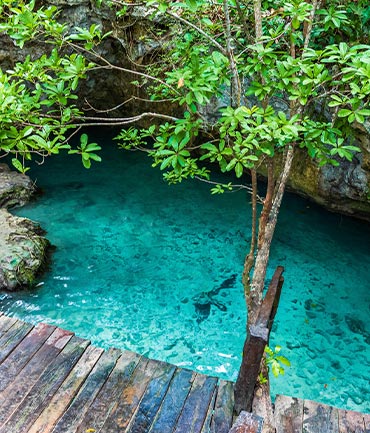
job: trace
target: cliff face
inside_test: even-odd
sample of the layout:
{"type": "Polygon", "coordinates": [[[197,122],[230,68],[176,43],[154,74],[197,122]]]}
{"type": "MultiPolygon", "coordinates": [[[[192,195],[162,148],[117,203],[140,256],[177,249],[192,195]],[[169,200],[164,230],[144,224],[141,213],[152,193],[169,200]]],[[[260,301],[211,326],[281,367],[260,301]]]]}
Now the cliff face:
{"type": "MultiPolygon", "coordinates": [[[[356,144],[363,151],[351,161],[341,160],[338,167],[328,166],[320,167],[308,157],[304,150],[298,150],[295,159],[289,185],[292,190],[313,200],[330,210],[370,220],[370,125],[366,127],[355,127],[356,144]]],[[[131,13],[118,21],[111,10],[96,8],[94,0],[44,0],[43,4],[53,4],[62,8],[60,19],[71,24],[71,26],[88,27],[93,23],[100,24],[105,32],[112,31],[111,37],[107,38],[100,49],[102,54],[114,64],[124,67],[132,67],[131,60],[139,64],[149,58],[161,46],[161,41],[154,38],[156,24],[162,31],[166,26],[164,22],[154,24],[146,19],[147,12],[138,8],[133,8],[131,13]]],[[[94,72],[86,83],[81,88],[80,103],[87,101],[90,105],[98,109],[105,109],[117,106],[128,100],[120,109],[115,110],[113,114],[121,116],[137,114],[145,110],[153,110],[144,102],[139,99],[129,100],[133,94],[140,96],[130,82],[136,78],[131,74],[116,72],[107,73],[103,70],[94,72]]],[[[10,65],[22,57],[22,53],[16,51],[10,42],[2,38],[0,42],[0,61],[2,65],[10,65]]],[[[33,46],[31,55],[36,56],[43,51],[42,47],[33,46]]],[[[167,106],[158,108],[163,112],[172,114],[172,108],[167,106]]]]}
{"type": "Polygon", "coordinates": [[[341,159],[338,168],[328,164],[320,168],[302,149],[296,153],[290,178],[289,183],[290,188],[299,194],[309,198],[328,209],[332,211],[349,215],[366,220],[370,220],[370,138],[370,134],[365,132],[361,133],[356,129],[357,140],[356,145],[361,148],[361,153],[356,154],[352,161],[341,159]]]}

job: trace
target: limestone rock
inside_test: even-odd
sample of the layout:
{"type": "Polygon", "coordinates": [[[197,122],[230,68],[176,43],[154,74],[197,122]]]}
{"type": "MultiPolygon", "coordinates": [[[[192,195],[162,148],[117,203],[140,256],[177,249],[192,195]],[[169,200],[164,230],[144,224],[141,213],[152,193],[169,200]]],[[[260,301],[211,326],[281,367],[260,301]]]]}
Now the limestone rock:
{"type": "Polygon", "coordinates": [[[0,289],[13,290],[28,285],[32,284],[36,276],[45,264],[47,251],[49,243],[42,235],[42,231],[39,226],[28,219],[14,216],[5,209],[9,207],[24,205],[30,198],[35,189],[31,179],[27,176],[15,171],[11,171],[6,164],[0,164],[0,208],[0,242],[0,289]]]}
{"type": "Polygon", "coordinates": [[[17,206],[21,206],[28,202],[35,189],[31,179],[27,176],[15,171],[11,171],[6,164],[0,163],[0,207],[4,207],[7,208],[17,206]]]}
{"type": "Polygon", "coordinates": [[[26,218],[17,217],[12,215],[5,209],[0,209],[0,289],[12,290],[32,284],[45,262],[47,248],[50,244],[41,234],[41,230],[39,226],[26,218]]]}

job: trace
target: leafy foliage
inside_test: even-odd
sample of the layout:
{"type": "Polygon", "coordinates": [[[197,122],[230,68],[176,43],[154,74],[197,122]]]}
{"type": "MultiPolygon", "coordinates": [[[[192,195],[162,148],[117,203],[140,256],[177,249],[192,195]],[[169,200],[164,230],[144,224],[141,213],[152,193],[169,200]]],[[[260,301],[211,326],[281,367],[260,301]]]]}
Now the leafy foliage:
{"type": "MultiPolygon", "coordinates": [[[[12,162],[14,167],[23,172],[27,172],[26,161],[36,155],[42,158],[52,154],[57,154],[64,149],[70,149],[68,138],[73,130],[79,127],[82,112],[74,103],[77,99],[76,91],[80,80],[85,78],[88,71],[95,66],[80,53],[64,54],[63,47],[70,44],[70,40],[88,40],[87,47],[96,39],[101,40],[102,36],[95,26],[87,30],[77,29],[78,33],[68,34],[68,27],[56,20],[58,13],[55,6],[36,8],[35,1],[25,2],[2,1],[0,9],[0,32],[8,36],[17,47],[24,49],[36,39],[41,39],[45,44],[45,54],[33,59],[29,54],[21,61],[17,62],[12,69],[0,70],[0,98],[2,102],[0,109],[0,148],[2,152],[13,154],[12,162]]],[[[98,160],[90,150],[87,152],[73,151],[69,153],[81,153],[83,162],[86,167],[90,166],[90,159],[98,160]]]]}

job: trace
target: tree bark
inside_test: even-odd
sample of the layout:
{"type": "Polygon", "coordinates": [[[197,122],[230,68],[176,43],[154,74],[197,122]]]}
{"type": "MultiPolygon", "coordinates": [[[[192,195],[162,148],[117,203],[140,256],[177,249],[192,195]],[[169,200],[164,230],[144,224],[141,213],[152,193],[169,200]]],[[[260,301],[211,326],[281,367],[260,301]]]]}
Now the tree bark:
{"type": "MultiPolygon", "coordinates": [[[[277,185],[263,236],[257,252],[252,280],[250,293],[247,300],[248,308],[248,327],[256,321],[260,306],[262,302],[262,298],[265,280],[271,245],[277,221],[279,211],[292,164],[294,153],[294,144],[292,144],[287,151],[283,169],[277,185]]],[[[275,433],[275,429],[270,391],[269,380],[267,382],[259,385],[253,403],[253,412],[264,419],[263,433],[275,433]]],[[[262,361],[261,366],[262,373],[266,367],[262,361]]]]}
{"type": "MultiPolygon", "coordinates": [[[[253,316],[258,309],[261,303],[270,251],[271,244],[273,237],[282,200],[292,164],[294,153],[294,145],[291,145],[287,152],[283,169],[276,191],[266,225],[264,234],[257,252],[252,280],[251,287],[251,305],[248,304],[249,312],[253,316]]],[[[254,323],[256,317],[251,317],[248,323],[254,323]]]]}
{"type": "MultiPolygon", "coordinates": [[[[256,244],[257,230],[257,174],[255,169],[251,169],[252,191],[252,225],[251,234],[250,249],[245,259],[242,277],[242,280],[246,302],[250,294],[250,273],[254,263],[254,257],[256,244]]],[[[248,308],[248,302],[247,305],[248,308]]]]}

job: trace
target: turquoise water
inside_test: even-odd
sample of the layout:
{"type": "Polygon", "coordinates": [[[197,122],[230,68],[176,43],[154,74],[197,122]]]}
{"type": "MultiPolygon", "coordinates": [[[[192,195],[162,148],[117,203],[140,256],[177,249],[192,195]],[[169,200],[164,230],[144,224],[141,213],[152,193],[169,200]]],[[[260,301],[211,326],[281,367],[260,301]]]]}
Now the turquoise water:
{"type": "MultiPolygon", "coordinates": [[[[35,202],[15,212],[39,222],[48,232],[47,236],[56,247],[50,271],[41,277],[39,288],[16,293],[1,293],[1,311],[34,323],[42,321],[66,328],[102,347],[112,346],[130,349],[151,357],[232,380],[236,379],[245,335],[245,305],[240,277],[249,234],[250,209],[244,192],[211,196],[207,185],[190,181],[173,187],[163,183],[160,172],[151,167],[149,159],[140,154],[120,151],[107,139],[103,162],[85,171],[77,159],[57,157],[32,170],[31,175],[44,190],[44,195],[35,202]],[[210,296],[210,303],[203,306],[204,292],[210,296]]],[[[271,253],[269,278],[277,265],[285,265],[285,282],[270,346],[278,344],[292,365],[283,377],[272,381],[272,392],[307,398],[359,411],[370,411],[369,361],[370,343],[369,308],[370,230],[369,225],[326,212],[300,198],[286,196],[271,253]]]]}

